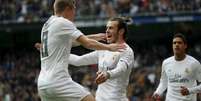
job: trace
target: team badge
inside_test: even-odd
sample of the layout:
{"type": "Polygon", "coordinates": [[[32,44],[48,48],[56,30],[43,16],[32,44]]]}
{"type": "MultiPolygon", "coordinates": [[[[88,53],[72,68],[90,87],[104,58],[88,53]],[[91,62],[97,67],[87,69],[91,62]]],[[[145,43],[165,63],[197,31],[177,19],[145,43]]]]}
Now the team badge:
{"type": "Polygon", "coordinates": [[[185,73],[189,74],[190,72],[190,71],[187,67],[185,70],[185,73]]]}

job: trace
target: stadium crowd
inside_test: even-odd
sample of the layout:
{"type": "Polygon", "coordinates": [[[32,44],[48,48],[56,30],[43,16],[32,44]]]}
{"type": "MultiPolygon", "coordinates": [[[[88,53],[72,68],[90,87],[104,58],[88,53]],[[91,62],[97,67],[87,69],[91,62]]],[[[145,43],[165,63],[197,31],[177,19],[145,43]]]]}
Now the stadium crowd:
{"type": "MultiPolygon", "coordinates": [[[[77,18],[94,18],[109,17],[117,15],[129,16],[138,15],[144,15],[157,14],[161,15],[166,14],[172,14],[180,12],[201,12],[201,0],[75,0],[77,1],[76,5],[77,13],[77,18]]],[[[46,19],[51,15],[52,3],[55,0],[0,0],[0,21],[2,21],[5,23],[9,21],[10,22],[33,22],[42,21],[46,19]]]]}
{"type": "MultiPolygon", "coordinates": [[[[37,91],[37,86],[36,82],[38,74],[40,70],[40,61],[39,54],[36,50],[32,51],[22,50],[24,51],[17,51],[9,52],[1,51],[0,58],[0,101],[40,101],[37,91]]],[[[161,65],[162,60],[167,57],[171,55],[171,51],[165,45],[153,45],[152,48],[144,46],[138,46],[134,47],[135,55],[135,65],[132,72],[130,76],[130,80],[128,88],[128,96],[131,101],[150,101],[151,97],[159,82],[160,77],[161,65]]],[[[90,65],[92,66],[78,67],[74,68],[73,66],[70,66],[70,73],[75,81],[83,85],[83,86],[94,94],[96,90],[97,86],[94,82],[97,70],[96,65],[90,65]]],[[[196,57],[201,62],[201,49],[200,42],[196,42],[198,43],[193,44],[189,50],[189,54],[196,57]]],[[[199,95],[199,100],[201,100],[199,95]]]]}
{"type": "Polygon", "coordinates": [[[20,52],[1,52],[0,67],[0,101],[39,101],[39,98],[37,92],[37,87],[36,80],[40,69],[39,56],[39,55],[32,52],[22,51],[20,52]]]}

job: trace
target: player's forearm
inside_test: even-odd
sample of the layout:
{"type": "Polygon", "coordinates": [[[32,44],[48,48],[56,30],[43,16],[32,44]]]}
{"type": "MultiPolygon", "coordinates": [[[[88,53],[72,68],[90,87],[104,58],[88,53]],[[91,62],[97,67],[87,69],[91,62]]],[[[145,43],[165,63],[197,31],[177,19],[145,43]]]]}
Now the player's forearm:
{"type": "Polygon", "coordinates": [[[160,80],[159,86],[158,87],[155,92],[156,93],[160,95],[161,96],[163,92],[167,89],[167,81],[165,80],[160,80]]]}
{"type": "Polygon", "coordinates": [[[98,33],[100,34],[95,34],[87,35],[88,38],[93,39],[97,41],[102,41],[100,40],[104,41],[106,38],[105,34],[103,33],[98,33]]]}
{"type": "Polygon", "coordinates": [[[80,66],[87,65],[96,64],[96,58],[88,57],[89,55],[88,54],[86,55],[80,56],[72,54],[70,54],[69,60],[69,64],[76,66],[80,66]]]}
{"type": "Polygon", "coordinates": [[[82,45],[80,43],[74,40],[72,43],[72,47],[76,47],[82,45]]]}
{"type": "Polygon", "coordinates": [[[125,62],[122,62],[118,63],[117,67],[114,69],[110,71],[106,71],[108,72],[110,76],[108,77],[112,78],[116,78],[120,76],[126,72],[127,70],[128,69],[129,69],[126,63],[125,62]]]}
{"type": "Polygon", "coordinates": [[[85,47],[90,49],[97,50],[110,50],[110,47],[107,45],[99,42],[95,40],[89,39],[88,40],[87,44],[83,44],[85,47]]]}
{"type": "MultiPolygon", "coordinates": [[[[105,34],[98,33],[100,34],[96,34],[86,35],[87,38],[97,40],[95,41],[99,41],[104,40],[105,36],[104,38],[105,34]]],[[[73,43],[73,47],[79,46],[82,45],[78,42],[74,40],[73,43]]]]}
{"type": "Polygon", "coordinates": [[[96,40],[97,41],[100,41],[98,40],[97,39],[96,35],[87,35],[88,38],[96,40]]]}
{"type": "Polygon", "coordinates": [[[201,83],[200,85],[190,88],[188,88],[190,94],[199,93],[201,93],[201,83]]]}
{"type": "Polygon", "coordinates": [[[69,64],[76,66],[81,66],[82,64],[80,63],[83,63],[79,60],[81,60],[80,56],[74,55],[75,54],[70,54],[69,59],[69,64]]]}

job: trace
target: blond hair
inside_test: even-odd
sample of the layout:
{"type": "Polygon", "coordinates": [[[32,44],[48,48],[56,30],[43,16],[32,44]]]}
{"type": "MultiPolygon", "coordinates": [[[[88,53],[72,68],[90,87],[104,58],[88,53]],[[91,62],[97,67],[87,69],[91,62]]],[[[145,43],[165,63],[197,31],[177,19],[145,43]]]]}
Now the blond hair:
{"type": "Polygon", "coordinates": [[[54,5],[54,12],[59,13],[63,12],[64,11],[66,7],[74,8],[75,6],[75,0],[55,0],[54,5]]]}

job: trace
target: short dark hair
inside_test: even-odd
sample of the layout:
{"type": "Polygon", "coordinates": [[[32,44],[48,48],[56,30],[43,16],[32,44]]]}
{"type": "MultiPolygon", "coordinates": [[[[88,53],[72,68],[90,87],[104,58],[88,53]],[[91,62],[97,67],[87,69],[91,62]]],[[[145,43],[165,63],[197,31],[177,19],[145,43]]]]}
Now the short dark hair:
{"type": "Polygon", "coordinates": [[[176,33],[173,37],[173,39],[178,37],[182,39],[185,44],[187,44],[187,42],[186,38],[183,34],[179,33],[176,33]]]}
{"type": "Polygon", "coordinates": [[[109,21],[117,21],[118,23],[118,30],[122,29],[126,30],[125,31],[123,35],[123,37],[126,41],[126,37],[128,33],[128,27],[126,22],[125,19],[124,19],[121,17],[112,17],[114,18],[110,18],[109,21]]]}
{"type": "Polygon", "coordinates": [[[59,13],[65,10],[66,7],[71,7],[72,9],[75,5],[75,0],[55,0],[54,4],[54,8],[55,12],[59,13]]]}

